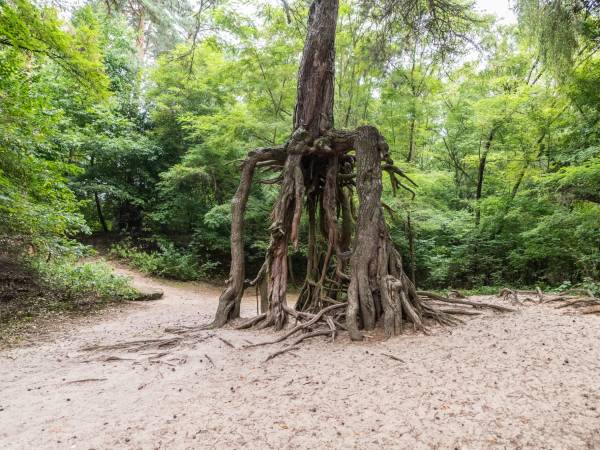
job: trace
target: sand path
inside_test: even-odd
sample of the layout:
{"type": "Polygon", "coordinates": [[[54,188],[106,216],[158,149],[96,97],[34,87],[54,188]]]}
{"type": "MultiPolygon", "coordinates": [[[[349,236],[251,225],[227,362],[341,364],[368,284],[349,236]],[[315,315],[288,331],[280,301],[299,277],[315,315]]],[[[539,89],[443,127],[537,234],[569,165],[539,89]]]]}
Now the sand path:
{"type": "MultiPolygon", "coordinates": [[[[0,449],[102,449],[295,448],[518,449],[600,449],[600,319],[596,316],[581,316],[545,305],[522,306],[516,314],[485,314],[455,328],[435,328],[430,336],[408,334],[384,342],[376,338],[351,346],[343,336],[333,344],[322,339],[304,343],[299,350],[264,363],[265,357],[280,346],[240,349],[247,341],[258,342],[269,337],[269,332],[218,330],[212,338],[166,350],[83,352],[84,347],[166,336],[163,328],[176,324],[191,325],[210,320],[220,290],[207,284],[160,282],[120,267],[119,271],[130,275],[138,287],[160,287],[165,294],[162,300],[125,305],[89,319],[69,322],[33,344],[0,352],[0,449]],[[383,354],[396,355],[405,362],[395,361],[383,354]],[[231,349],[220,337],[236,346],[231,349]]],[[[251,296],[243,301],[243,315],[255,313],[255,301],[251,296]]]]}

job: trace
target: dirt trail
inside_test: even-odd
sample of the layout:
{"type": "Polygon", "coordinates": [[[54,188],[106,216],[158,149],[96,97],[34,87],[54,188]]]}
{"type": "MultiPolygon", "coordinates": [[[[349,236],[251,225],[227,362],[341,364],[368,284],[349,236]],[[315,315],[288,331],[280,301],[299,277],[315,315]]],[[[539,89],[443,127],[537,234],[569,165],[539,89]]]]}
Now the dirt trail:
{"type": "MultiPolygon", "coordinates": [[[[162,300],[131,305],[105,313],[91,321],[76,321],[35,345],[0,352],[0,449],[187,449],[210,448],[391,448],[422,449],[437,448],[483,449],[494,448],[600,449],[600,322],[599,317],[574,315],[548,306],[524,306],[511,315],[486,314],[453,329],[435,328],[430,336],[406,335],[386,341],[375,339],[349,345],[344,337],[332,344],[324,340],[307,342],[297,351],[264,363],[264,358],[279,346],[240,349],[247,341],[258,342],[269,337],[267,332],[220,330],[212,338],[167,350],[83,352],[82,348],[97,344],[105,345],[145,338],[165,337],[164,328],[173,325],[191,325],[210,320],[220,291],[208,285],[157,281],[120,268],[133,277],[136,286],[161,288],[165,294],[162,300]],[[395,355],[405,362],[395,361],[384,354],[395,355]],[[220,337],[236,346],[231,349],[220,337]]],[[[249,296],[243,303],[244,315],[255,313],[255,299],[249,296]]]]}

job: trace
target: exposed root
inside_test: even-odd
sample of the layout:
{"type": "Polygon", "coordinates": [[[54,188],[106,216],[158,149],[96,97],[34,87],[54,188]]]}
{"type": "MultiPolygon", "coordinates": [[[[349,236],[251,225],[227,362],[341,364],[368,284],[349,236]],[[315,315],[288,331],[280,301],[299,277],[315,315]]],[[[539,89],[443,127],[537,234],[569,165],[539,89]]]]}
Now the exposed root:
{"type": "Polygon", "coordinates": [[[464,309],[452,309],[444,308],[446,309],[441,309],[439,310],[447,314],[462,315],[479,315],[484,314],[481,312],[464,309]]]}
{"type": "Polygon", "coordinates": [[[346,306],[343,304],[337,304],[325,308],[315,315],[307,322],[296,326],[277,339],[270,341],[253,344],[245,347],[247,348],[273,344],[281,342],[287,339],[299,331],[308,329],[314,325],[320,320],[322,319],[329,325],[331,333],[335,333],[336,329],[335,325],[333,321],[330,316],[325,316],[326,313],[339,309],[346,306]]]}
{"type": "Polygon", "coordinates": [[[514,312],[515,310],[511,308],[506,307],[489,303],[464,300],[448,298],[431,292],[425,291],[418,291],[419,296],[442,302],[463,305],[467,306],[471,306],[475,308],[486,308],[491,309],[502,312],[514,312]]]}
{"type": "Polygon", "coordinates": [[[451,298],[462,299],[466,299],[467,297],[459,291],[457,290],[450,290],[449,293],[448,297],[451,298]]]}
{"type": "Polygon", "coordinates": [[[522,304],[519,299],[517,291],[512,290],[508,288],[504,288],[499,292],[498,296],[499,298],[503,298],[505,300],[510,300],[511,304],[518,304],[518,305],[522,304]]]}
{"type": "Polygon", "coordinates": [[[200,332],[208,330],[212,328],[209,323],[209,325],[192,326],[188,326],[168,327],[164,330],[166,333],[184,335],[182,334],[187,334],[200,332]]]}
{"type": "Polygon", "coordinates": [[[565,301],[567,302],[563,304],[556,307],[558,309],[569,307],[573,307],[577,308],[587,306],[595,306],[600,305],[600,299],[589,297],[582,298],[577,298],[565,301]]]}
{"type": "Polygon", "coordinates": [[[251,327],[258,323],[266,318],[266,313],[264,313],[244,321],[240,324],[234,327],[234,329],[239,330],[246,329],[251,327]]]}
{"type": "Polygon", "coordinates": [[[286,347],[282,349],[275,352],[271,354],[266,358],[264,362],[268,362],[270,360],[287,352],[288,352],[300,349],[297,347],[286,347]]]}
{"type": "Polygon", "coordinates": [[[600,314],[600,306],[592,306],[594,307],[587,308],[583,310],[582,309],[582,314],[600,314]]]}
{"type": "Polygon", "coordinates": [[[289,351],[298,349],[297,345],[303,341],[310,338],[321,336],[329,335],[335,332],[331,330],[319,330],[311,332],[302,335],[292,342],[289,346],[279,350],[271,354],[266,358],[265,362],[266,362],[273,358],[289,351]]]}
{"type": "Polygon", "coordinates": [[[82,351],[96,351],[119,350],[126,350],[132,352],[153,348],[165,348],[177,346],[182,341],[182,337],[175,337],[173,338],[140,340],[125,342],[112,345],[95,345],[83,348],[82,351]]]}

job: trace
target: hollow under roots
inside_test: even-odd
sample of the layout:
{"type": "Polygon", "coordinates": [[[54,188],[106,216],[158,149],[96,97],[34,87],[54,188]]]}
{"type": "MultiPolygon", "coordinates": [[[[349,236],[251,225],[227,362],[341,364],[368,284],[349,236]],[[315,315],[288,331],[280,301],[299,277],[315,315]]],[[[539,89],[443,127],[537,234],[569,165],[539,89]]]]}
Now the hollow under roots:
{"type": "Polygon", "coordinates": [[[393,190],[403,188],[414,194],[407,184],[414,184],[390,159],[387,143],[375,127],[364,126],[352,131],[331,130],[314,139],[302,128],[298,128],[287,143],[281,147],[263,148],[251,152],[242,164],[241,180],[232,203],[231,262],[230,276],[220,299],[215,321],[207,327],[219,327],[239,317],[240,301],[245,287],[263,282],[263,303],[266,307],[263,313],[240,324],[238,328],[256,327],[282,329],[292,317],[297,324],[275,342],[282,341],[301,331],[307,332],[294,343],[309,337],[327,335],[334,337],[339,330],[347,330],[352,340],[362,340],[361,330],[371,330],[382,322],[386,337],[401,333],[406,323],[426,333],[426,318],[447,326],[460,322],[456,315],[478,313],[459,308],[463,306],[481,306],[416,291],[415,287],[404,271],[400,255],[394,247],[385,221],[382,200],[382,172],[388,172],[393,190]],[[243,235],[244,231],[244,213],[256,168],[264,172],[275,172],[276,176],[259,182],[280,184],[280,192],[272,213],[270,243],[263,266],[253,281],[245,280],[243,235]],[[287,306],[288,246],[298,247],[301,216],[305,209],[308,215],[307,260],[306,276],[295,309],[287,306]],[[455,309],[443,309],[439,304],[454,303],[455,309]]]}

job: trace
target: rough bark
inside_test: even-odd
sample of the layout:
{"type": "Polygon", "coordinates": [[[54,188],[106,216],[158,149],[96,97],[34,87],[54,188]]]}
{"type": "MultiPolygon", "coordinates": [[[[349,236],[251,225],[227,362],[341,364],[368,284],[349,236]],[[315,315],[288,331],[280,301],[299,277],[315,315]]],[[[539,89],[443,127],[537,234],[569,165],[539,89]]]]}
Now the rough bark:
{"type": "Polygon", "coordinates": [[[297,246],[298,232],[303,206],[305,183],[302,167],[303,154],[317,138],[331,129],[333,124],[334,65],[335,53],[335,36],[338,7],[338,0],[315,0],[311,5],[308,22],[308,31],[298,75],[297,100],[294,116],[294,134],[288,145],[288,155],[282,172],[283,178],[278,199],[273,212],[271,231],[271,241],[267,256],[268,266],[268,289],[269,309],[266,322],[280,330],[286,323],[288,316],[285,312],[288,268],[287,263],[288,241],[290,240],[297,246]]]}
{"type": "Polygon", "coordinates": [[[391,336],[401,332],[403,317],[407,318],[416,327],[422,329],[422,310],[419,299],[412,283],[404,273],[400,257],[393,245],[385,221],[381,204],[382,185],[381,161],[387,158],[387,145],[375,127],[365,126],[358,129],[355,143],[357,180],[356,185],[359,202],[359,209],[355,245],[350,263],[351,271],[351,280],[348,289],[348,304],[346,316],[346,324],[352,340],[361,340],[362,336],[359,330],[359,321],[362,328],[369,330],[374,328],[378,319],[383,316],[385,336],[391,336]]]}
{"type": "Polygon", "coordinates": [[[325,133],[333,127],[334,66],[335,56],[335,38],[338,9],[338,0],[314,0],[310,9],[308,23],[308,30],[298,76],[297,101],[294,116],[294,129],[305,128],[314,139],[325,133]]]}

